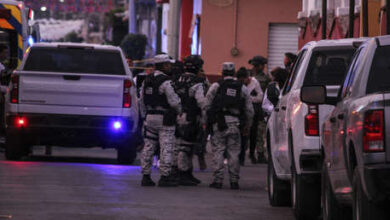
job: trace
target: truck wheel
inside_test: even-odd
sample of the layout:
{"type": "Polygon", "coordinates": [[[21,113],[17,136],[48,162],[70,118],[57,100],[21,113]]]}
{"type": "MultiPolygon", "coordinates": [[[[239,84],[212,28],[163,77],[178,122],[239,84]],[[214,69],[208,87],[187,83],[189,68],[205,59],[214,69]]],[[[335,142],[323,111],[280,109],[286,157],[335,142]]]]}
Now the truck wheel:
{"type": "Polygon", "coordinates": [[[134,141],[125,141],[125,142],[119,145],[117,149],[117,159],[118,163],[123,164],[129,165],[134,163],[133,162],[135,161],[137,154],[137,149],[135,143],[134,145],[134,141]]]}
{"type": "Polygon", "coordinates": [[[332,220],[347,219],[351,219],[352,215],[350,214],[352,214],[351,210],[345,207],[341,207],[338,203],[336,199],[332,190],[330,181],[325,163],[323,166],[322,175],[322,206],[323,220],[332,220]]]}
{"type": "Polygon", "coordinates": [[[320,215],[321,205],[321,192],[320,183],[315,181],[316,176],[308,176],[298,175],[294,168],[292,171],[291,190],[292,204],[294,213],[297,220],[301,220],[316,219],[320,215]]]}
{"type": "Polygon", "coordinates": [[[271,206],[286,206],[290,205],[291,201],[291,195],[289,182],[278,179],[276,175],[271,157],[269,157],[268,166],[268,195],[271,206]]]}
{"type": "Polygon", "coordinates": [[[359,172],[357,168],[356,168],[354,172],[353,179],[353,219],[356,220],[369,220],[373,219],[378,220],[382,220],[386,219],[384,209],[380,204],[376,204],[369,200],[366,195],[363,189],[359,172]]]}
{"type": "Polygon", "coordinates": [[[6,136],[5,147],[5,156],[7,160],[19,160],[23,157],[28,155],[28,149],[24,142],[23,142],[21,137],[17,135],[8,135],[6,136]]]}

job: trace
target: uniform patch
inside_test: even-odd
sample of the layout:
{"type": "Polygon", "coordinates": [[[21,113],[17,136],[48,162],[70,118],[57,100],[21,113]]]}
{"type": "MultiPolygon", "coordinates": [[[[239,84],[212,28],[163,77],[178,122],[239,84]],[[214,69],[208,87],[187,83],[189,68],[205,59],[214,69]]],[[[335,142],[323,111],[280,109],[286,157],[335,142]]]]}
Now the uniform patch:
{"type": "Polygon", "coordinates": [[[149,87],[145,88],[145,94],[150,95],[154,94],[153,93],[153,88],[152,87],[149,87]]]}
{"type": "Polygon", "coordinates": [[[229,96],[236,97],[237,93],[237,90],[235,89],[228,88],[226,91],[226,95],[229,96]]]}

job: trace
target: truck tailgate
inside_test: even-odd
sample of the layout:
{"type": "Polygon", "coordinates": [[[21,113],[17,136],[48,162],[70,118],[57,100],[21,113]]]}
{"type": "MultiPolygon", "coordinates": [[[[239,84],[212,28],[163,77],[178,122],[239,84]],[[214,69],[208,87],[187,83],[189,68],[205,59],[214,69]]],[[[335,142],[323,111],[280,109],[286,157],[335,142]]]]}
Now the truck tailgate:
{"type": "Polygon", "coordinates": [[[32,72],[19,72],[19,103],[22,104],[47,105],[68,106],[99,107],[118,107],[118,108],[122,107],[123,99],[123,82],[126,76],[83,74],[71,74],[32,72]]]}

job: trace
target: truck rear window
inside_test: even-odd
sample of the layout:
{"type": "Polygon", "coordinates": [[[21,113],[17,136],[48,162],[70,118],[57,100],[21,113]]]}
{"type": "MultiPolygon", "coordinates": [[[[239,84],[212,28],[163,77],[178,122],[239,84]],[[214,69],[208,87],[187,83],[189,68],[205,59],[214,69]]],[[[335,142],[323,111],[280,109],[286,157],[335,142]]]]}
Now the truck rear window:
{"type": "Polygon", "coordinates": [[[315,85],[341,85],[344,79],[353,55],[356,49],[352,47],[323,48],[319,48],[313,51],[306,74],[304,82],[304,86],[315,85]]]}
{"type": "Polygon", "coordinates": [[[389,92],[390,90],[390,46],[383,46],[377,48],[375,53],[371,67],[370,73],[368,81],[366,93],[369,94],[379,92],[389,92]]]}
{"type": "Polygon", "coordinates": [[[55,72],[72,73],[100,74],[119,75],[125,75],[125,70],[121,55],[118,51],[99,50],[76,48],[41,48],[37,47],[32,49],[25,63],[24,70],[29,71],[55,72]]]}

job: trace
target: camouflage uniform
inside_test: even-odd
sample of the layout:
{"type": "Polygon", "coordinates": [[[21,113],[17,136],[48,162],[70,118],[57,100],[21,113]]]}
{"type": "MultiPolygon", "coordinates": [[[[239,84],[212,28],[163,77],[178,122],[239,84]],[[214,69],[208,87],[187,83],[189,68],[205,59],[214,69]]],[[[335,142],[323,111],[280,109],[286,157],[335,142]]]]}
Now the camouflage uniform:
{"type": "MultiPolygon", "coordinates": [[[[266,157],[267,157],[267,150],[265,145],[266,133],[266,125],[267,125],[262,116],[261,115],[261,119],[259,121],[257,129],[257,136],[256,147],[257,153],[258,155],[261,154],[266,157]]],[[[262,71],[261,71],[254,75],[254,76],[259,82],[263,91],[263,94],[268,86],[268,85],[271,81],[271,78],[262,71]]]]}
{"type": "MultiPolygon", "coordinates": [[[[155,110],[160,111],[164,111],[168,110],[161,107],[152,108],[144,104],[144,87],[143,85],[141,92],[140,102],[141,114],[144,118],[146,115],[145,124],[145,144],[143,149],[141,158],[142,174],[146,175],[150,175],[152,165],[153,155],[158,144],[160,145],[160,164],[159,169],[162,176],[170,176],[173,159],[173,152],[175,144],[175,126],[163,126],[163,115],[159,114],[147,113],[155,110]]],[[[174,90],[171,84],[171,80],[164,81],[159,88],[159,93],[165,95],[170,106],[179,113],[181,112],[181,104],[180,99],[174,90]]],[[[160,71],[155,71],[155,75],[157,76],[164,73],[160,71]]]]}
{"type": "MultiPolygon", "coordinates": [[[[227,125],[227,129],[223,131],[219,131],[217,124],[213,124],[213,133],[211,141],[212,145],[213,159],[213,163],[215,167],[214,176],[214,183],[222,183],[224,176],[224,165],[225,153],[227,153],[228,164],[228,168],[230,176],[230,183],[238,182],[239,178],[240,165],[239,162],[239,156],[241,148],[241,140],[240,121],[238,117],[233,116],[229,115],[225,115],[224,117],[227,125]]],[[[241,91],[241,96],[245,102],[245,111],[246,119],[248,122],[247,126],[250,127],[252,121],[253,115],[253,107],[250,95],[247,88],[244,86],[242,86],[241,91]]],[[[220,87],[219,83],[214,83],[210,88],[206,96],[206,110],[209,110],[211,107],[220,87]]],[[[233,79],[233,77],[228,76],[223,79],[233,79]]]]}
{"type": "MultiPolygon", "coordinates": [[[[186,140],[182,137],[184,135],[179,135],[176,142],[176,147],[178,151],[178,156],[177,160],[179,171],[188,171],[193,169],[193,165],[192,161],[194,152],[194,148],[196,147],[196,140],[192,141],[186,140]]],[[[188,94],[189,98],[195,98],[197,106],[203,111],[205,104],[205,99],[204,86],[202,82],[199,82],[189,88],[188,94]]],[[[180,133],[183,129],[191,123],[187,119],[187,113],[183,113],[182,115],[178,116],[177,121],[179,131],[176,133],[180,133]]],[[[196,124],[191,126],[197,126],[198,133],[204,121],[202,115],[197,116],[196,124]]],[[[183,75],[189,74],[193,74],[188,72],[183,75]]]]}

